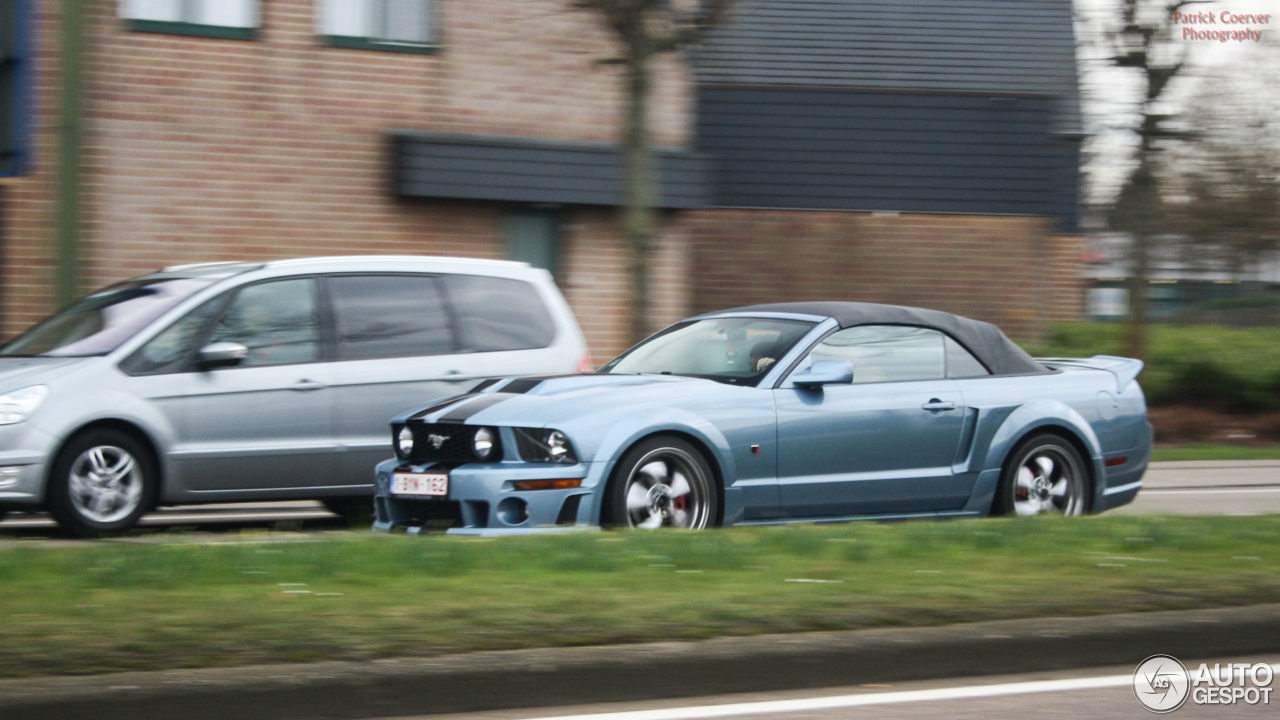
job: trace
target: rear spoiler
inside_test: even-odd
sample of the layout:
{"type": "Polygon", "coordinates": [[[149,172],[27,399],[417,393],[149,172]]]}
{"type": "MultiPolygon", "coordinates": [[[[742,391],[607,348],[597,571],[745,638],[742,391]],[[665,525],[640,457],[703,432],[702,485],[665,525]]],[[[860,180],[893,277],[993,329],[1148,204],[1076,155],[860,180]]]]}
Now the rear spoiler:
{"type": "Polygon", "coordinates": [[[1117,392],[1123,392],[1132,381],[1134,381],[1145,365],[1142,360],[1103,355],[1097,355],[1090,358],[1035,358],[1039,362],[1049,367],[1062,366],[1080,367],[1110,372],[1115,377],[1117,392]]]}

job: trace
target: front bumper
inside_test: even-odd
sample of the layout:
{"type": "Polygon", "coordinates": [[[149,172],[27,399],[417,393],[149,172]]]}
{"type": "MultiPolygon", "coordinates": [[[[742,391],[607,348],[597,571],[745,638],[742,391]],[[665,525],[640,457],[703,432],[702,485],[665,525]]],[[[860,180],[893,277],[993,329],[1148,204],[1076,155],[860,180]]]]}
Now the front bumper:
{"type": "Polygon", "coordinates": [[[38,507],[44,500],[47,460],[56,448],[56,439],[29,421],[0,427],[0,506],[17,507],[38,507]]]}
{"type": "Polygon", "coordinates": [[[415,464],[393,459],[379,464],[376,469],[374,530],[418,533],[433,530],[465,535],[497,535],[557,531],[598,525],[599,511],[597,499],[605,477],[603,463],[581,463],[570,465],[516,462],[478,463],[449,467],[432,463],[415,464]],[[398,496],[390,493],[393,472],[421,472],[446,470],[449,474],[448,496],[440,498],[398,496]],[[570,489],[519,491],[512,487],[513,481],[550,479],[582,479],[582,486],[570,489]]]}

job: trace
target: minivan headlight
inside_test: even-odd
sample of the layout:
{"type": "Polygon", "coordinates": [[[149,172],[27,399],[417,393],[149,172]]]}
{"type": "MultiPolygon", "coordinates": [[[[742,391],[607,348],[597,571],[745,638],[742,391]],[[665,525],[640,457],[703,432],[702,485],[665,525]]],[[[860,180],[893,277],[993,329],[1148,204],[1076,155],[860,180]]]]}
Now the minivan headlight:
{"type": "Polygon", "coordinates": [[[579,462],[574,449],[566,434],[558,430],[550,429],[533,429],[517,428],[515,432],[521,457],[527,462],[542,462],[566,464],[573,464],[579,462]]]}
{"type": "Polygon", "coordinates": [[[0,396],[0,425],[14,424],[26,420],[41,405],[48,395],[48,386],[39,385],[25,388],[0,396]]]}

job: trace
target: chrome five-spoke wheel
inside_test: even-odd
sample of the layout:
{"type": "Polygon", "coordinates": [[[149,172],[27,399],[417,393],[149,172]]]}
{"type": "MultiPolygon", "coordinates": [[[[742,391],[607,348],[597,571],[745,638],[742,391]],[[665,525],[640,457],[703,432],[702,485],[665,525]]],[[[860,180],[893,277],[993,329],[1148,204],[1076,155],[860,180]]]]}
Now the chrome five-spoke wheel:
{"type": "Polygon", "coordinates": [[[1086,484],[1085,467],[1078,452],[1060,437],[1046,435],[1029,440],[1015,453],[1014,461],[1007,469],[1001,484],[1000,495],[997,499],[997,510],[1025,517],[1046,514],[1074,516],[1083,514],[1087,508],[1085,492],[1086,484]]]}
{"type": "Polygon", "coordinates": [[[717,496],[715,482],[710,469],[698,450],[679,438],[662,438],[643,443],[630,451],[620,464],[609,492],[604,511],[605,524],[644,529],[672,528],[701,529],[714,525],[717,508],[717,496]]]}
{"type": "Polygon", "coordinates": [[[100,428],[84,431],[70,439],[56,457],[50,479],[48,509],[63,528],[82,537],[96,537],[123,532],[133,527],[154,502],[158,485],[154,459],[140,440],[131,434],[112,428],[100,428]]]}
{"type": "Polygon", "coordinates": [[[70,499],[75,509],[91,521],[107,524],[118,522],[133,513],[139,506],[143,493],[144,481],[136,459],[127,450],[109,445],[99,445],[85,450],[72,464],[69,479],[70,499]]]}

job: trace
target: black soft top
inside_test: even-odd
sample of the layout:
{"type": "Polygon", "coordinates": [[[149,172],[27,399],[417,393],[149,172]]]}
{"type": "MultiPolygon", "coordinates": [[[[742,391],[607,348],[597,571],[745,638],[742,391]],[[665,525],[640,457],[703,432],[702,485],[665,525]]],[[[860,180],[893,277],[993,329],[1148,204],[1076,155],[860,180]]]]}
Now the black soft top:
{"type": "Polygon", "coordinates": [[[801,314],[834,318],[844,328],[862,325],[906,325],[930,328],[946,333],[966,348],[995,375],[1041,374],[1051,372],[1005,336],[996,325],[934,310],[859,302],[833,302],[829,301],[762,304],[709,313],[715,315],[724,313],[763,312],[801,314]]]}

